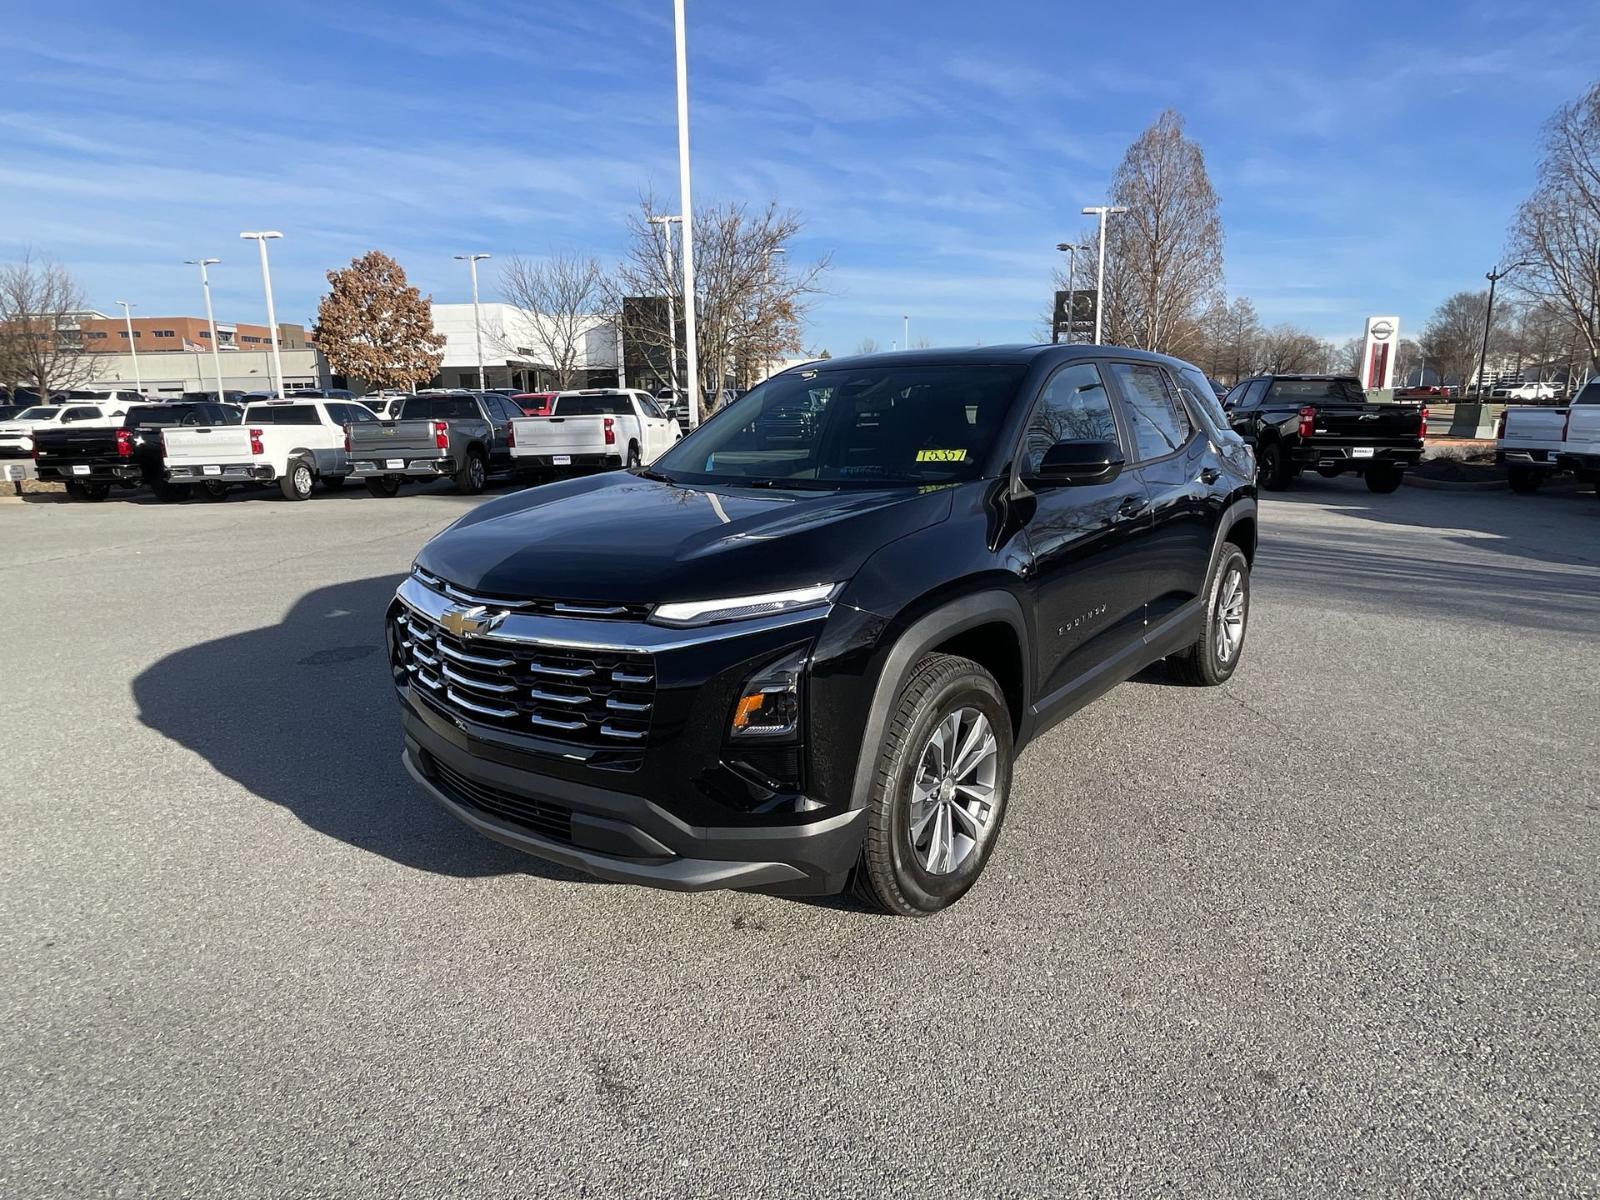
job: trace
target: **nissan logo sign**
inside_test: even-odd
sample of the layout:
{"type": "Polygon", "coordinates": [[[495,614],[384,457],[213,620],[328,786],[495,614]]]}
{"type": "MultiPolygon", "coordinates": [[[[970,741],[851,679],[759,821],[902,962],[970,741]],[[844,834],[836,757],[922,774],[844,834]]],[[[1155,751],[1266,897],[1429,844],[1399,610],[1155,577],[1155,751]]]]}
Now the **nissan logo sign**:
{"type": "Polygon", "coordinates": [[[1374,340],[1381,341],[1389,339],[1395,330],[1392,323],[1386,320],[1381,320],[1373,324],[1371,331],[1371,335],[1374,340]]]}

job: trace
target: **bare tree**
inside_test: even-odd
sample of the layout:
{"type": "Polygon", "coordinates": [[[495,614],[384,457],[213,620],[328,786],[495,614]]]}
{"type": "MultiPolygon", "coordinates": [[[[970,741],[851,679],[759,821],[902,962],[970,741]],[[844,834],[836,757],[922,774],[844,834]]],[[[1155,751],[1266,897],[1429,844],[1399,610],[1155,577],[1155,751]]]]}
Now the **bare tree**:
{"type": "Polygon", "coordinates": [[[0,381],[29,386],[43,400],[53,392],[87,381],[96,371],[96,357],[84,351],[78,322],[86,309],[83,293],[68,270],[51,259],[35,257],[29,250],[19,262],[0,267],[0,381]]]}
{"type": "MultiPolygon", "coordinates": [[[[1482,342],[1488,293],[1463,291],[1449,297],[1438,306],[1423,331],[1419,342],[1429,361],[1444,381],[1457,383],[1464,389],[1469,385],[1475,372],[1482,342]]],[[[1496,343],[1491,333],[1491,349],[1495,349],[1496,343]]]]}
{"type": "Polygon", "coordinates": [[[522,328],[504,331],[503,336],[514,342],[528,341],[551,369],[557,390],[571,389],[579,383],[579,362],[588,334],[610,309],[604,273],[596,257],[558,252],[536,261],[513,256],[501,270],[501,291],[507,302],[520,311],[522,328]]]}
{"type": "Polygon", "coordinates": [[[1518,286],[1533,298],[1560,307],[1587,352],[1590,373],[1600,372],[1600,85],[1597,81],[1583,97],[1560,109],[1546,126],[1544,150],[1534,192],[1519,209],[1511,233],[1511,250],[1529,266],[1517,279],[1518,286]]]}
{"type": "Polygon", "coordinates": [[[1329,355],[1327,343],[1308,331],[1288,324],[1281,324],[1262,333],[1258,341],[1255,371],[1266,374],[1290,374],[1322,371],[1326,369],[1329,355]]]}
{"type": "Polygon", "coordinates": [[[856,348],[856,353],[864,355],[873,354],[879,352],[880,346],[876,339],[869,337],[865,337],[858,344],[856,348]]]}
{"type": "MultiPolygon", "coordinates": [[[[1185,136],[1182,115],[1169,108],[1131,145],[1111,181],[1110,202],[1129,211],[1109,217],[1104,322],[1108,342],[1188,356],[1195,353],[1201,341],[1200,318],[1205,305],[1221,288],[1223,233],[1216,194],[1209,180],[1200,146],[1185,136]]],[[[1094,255],[1080,255],[1092,275],[1094,255]]]]}
{"type": "MultiPolygon", "coordinates": [[[[830,260],[826,256],[811,263],[796,262],[788,247],[803,229],[799,215],[771,204],[756,212],[739,203],[704,208],[695,214],[697,352],[701,372],[700,391],[708,412],[729,384],[755,382],[786,355],[804,352],[804,322],[830,260]]],[[[627,298],[671,296],[677,313],[684,311],[680,275],[669,267],[665,244],[649,220],[657,214],[653,198],[646,196],[630,219],[631,245],[608,289],[611,310],[623,313],[626,339],[648,350],[667,354],[668,334],[664,320],[631,318],[629,312],[649,313],[649,306],[625,306],[627,298]]]]}

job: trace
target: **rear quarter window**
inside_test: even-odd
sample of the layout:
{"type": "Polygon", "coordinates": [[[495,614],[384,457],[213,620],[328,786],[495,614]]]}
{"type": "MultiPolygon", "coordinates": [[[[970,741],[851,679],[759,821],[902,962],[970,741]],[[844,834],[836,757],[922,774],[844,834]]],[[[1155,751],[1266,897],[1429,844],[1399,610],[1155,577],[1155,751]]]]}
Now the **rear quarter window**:
{"type": "Polygon", "coordinates": [[[551,415],[562,416],[585,416],[604,415],[618,416],[634,415],[628,398],[619,396],[570,396],[556,398],[551,415]]]}

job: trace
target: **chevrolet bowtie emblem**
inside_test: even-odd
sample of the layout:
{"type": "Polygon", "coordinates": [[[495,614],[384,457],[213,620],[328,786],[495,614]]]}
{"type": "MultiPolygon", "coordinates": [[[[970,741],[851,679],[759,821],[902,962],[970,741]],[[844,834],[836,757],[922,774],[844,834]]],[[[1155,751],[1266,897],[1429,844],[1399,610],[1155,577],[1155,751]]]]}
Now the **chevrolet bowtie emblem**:
{"type": "Polygon", "coordinates": [[[465,607],[457,606],[446,611],[440,619],[441,625],[450,633],[458,638],[484,635],[494,629],[506,617],[504,612],[490,612],[485,606],[465,607]]]}

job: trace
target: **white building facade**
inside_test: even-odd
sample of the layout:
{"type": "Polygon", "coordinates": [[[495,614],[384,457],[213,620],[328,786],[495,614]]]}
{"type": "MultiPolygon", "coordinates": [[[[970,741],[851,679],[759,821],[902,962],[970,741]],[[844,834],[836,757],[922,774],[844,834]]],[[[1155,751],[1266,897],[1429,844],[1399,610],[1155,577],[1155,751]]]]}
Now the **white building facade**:
{"type": "MultiPolygon", "coordinates": [[[[478,336],[481,331],[484,386],[491,388],[513,387],[529,391],[546,390],[555,385],[554,372],[547,353],[541,350],[535,324],[540,317],[503,302],[482,302],[478,307],[478,323],[474,322],[474,306],[470,303],[432,303],[433,330],[445,337],[444,356],[435,384],[442,387],[478,388],[478,336]]],[[[615,386],[618,382],[618,340],[616,327],[602,318],[589,318],[582,332],[576,365],[582,376],[578,386],[615,386]]]]}
{"type": "MultiPolygon", "coordinates": [[[[216,362],[209,349],[197,351],[168,351],[138,354],[136,373],[134,355],[122,353],[93,354],[93,375],[82,386],[132,386],[137,375],[144,393],[153,398],[175,398],[185,392],[216,391],[216,362]]],[[[273,371],[271,350],[225,349],[221,355],[223,391],[263,392],[272,390],[273,371]]],[[[281,350],[284,390],[331,387],[331,378],[326,361],[316,349],[307,348],[281,350]]]]}

